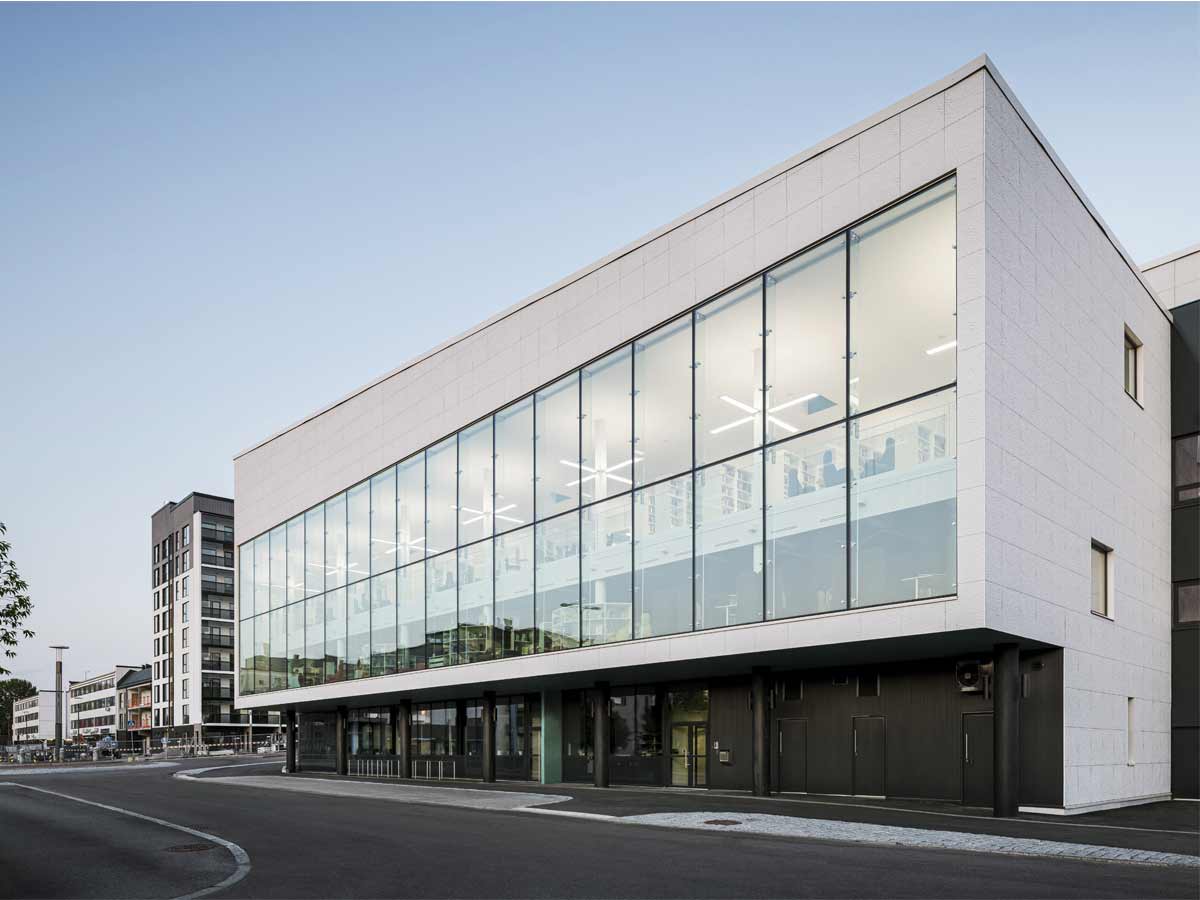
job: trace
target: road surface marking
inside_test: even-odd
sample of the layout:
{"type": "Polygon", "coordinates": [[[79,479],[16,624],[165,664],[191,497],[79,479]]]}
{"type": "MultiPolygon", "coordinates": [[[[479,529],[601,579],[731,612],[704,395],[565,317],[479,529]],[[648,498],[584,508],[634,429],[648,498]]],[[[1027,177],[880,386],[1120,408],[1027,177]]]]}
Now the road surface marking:
{"type": "Polygon", "coordinates": [[[212,834],[119,807],[100,803],[71,795],[25,784],[13,785],[28,790],[50,795],[106,810],[119,813],[179,831],[214,843],[226,849],[232,856],[236,864],[236,869],[232,874],[217,884],[174,899],[176,900],[195,900],[226,889],[242,880],[251,870],[250,856],[238,845],[212,834]]]}

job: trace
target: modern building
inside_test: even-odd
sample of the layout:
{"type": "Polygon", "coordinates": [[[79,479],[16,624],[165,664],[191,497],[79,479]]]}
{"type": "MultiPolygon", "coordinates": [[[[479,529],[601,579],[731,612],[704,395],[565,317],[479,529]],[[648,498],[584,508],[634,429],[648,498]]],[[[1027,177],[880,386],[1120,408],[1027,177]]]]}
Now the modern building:
{"type": "Polygon", "coordinates": [[[193,491],[177,503],[167,502],[151,516],[152,602],[153,606],[152,737],[168,737],[199,741],[244,740],[253,731],[268,734],[278,730],[278,714],[258,712],[251,726],[251,713],[234,710],[234,500],[193,491]]]}
{"type": "Polygon", "coordinates": [[[1172,579],[1174,596],[1171,642],[1172,701],[1171,705],[1172,791],[1175,797],[1200,798],[1200,244],[1144,266],[1145,276],[1174,318],[1171,361],[1172,396],[1171,419],[1173,480],[1172,485],[1172,579]]]}
{"type": "Polygon", "coordinates": [[[236,457],[239,710],[286,709],[290,767],[411,774],[925,798],[1073,813],[1171,796],[1171,316],[987,57],[982,58],[498,314],[236,457]]]}
{"type": "Polygon", "coordinates": [[[78,681],[70,681],[68,695],[69,696],[67,738],[75,743],[92,743],[101,738],[110,737],[116,740],[120,730],[118,718],[118,683],[131,672],[141,671],[145,666],[117,665],[113,670],[78,681]]]}
{"type": "Polygon", "coordinates": [[[145,665],[141,669],[129,672],[117,682],[117,707],[118,739],[123,743],[139,742],[152,736],[152,711],[153,707],[152,680],[152,670],[150,665],[145,665]]]}
{"type": "MultiPolygon", "coordinates": [[[[45,744],[55,741],[55,719],[56,695],[54,690],[39,690],[34,695],[12,702],[12,739],[14,744],[45,744]]],[[[66,736],[64,728],[64,741],[66,736]]]]}

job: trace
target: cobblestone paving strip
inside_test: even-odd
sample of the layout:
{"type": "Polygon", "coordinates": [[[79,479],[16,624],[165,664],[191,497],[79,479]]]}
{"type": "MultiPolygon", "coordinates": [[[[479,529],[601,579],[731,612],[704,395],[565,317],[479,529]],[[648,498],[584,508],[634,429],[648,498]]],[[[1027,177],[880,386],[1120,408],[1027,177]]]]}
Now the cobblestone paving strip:
{"type": "Polygon", "coordinates": [[[1005,836],[912,828],[862,823],[758,814],[742,814],[714,811],[710,812],[662,813],[622,817],[621,822],[655,826],[782,836],[813,839],[1030,856],[1140,863],[1200,869],[1200,857],[1164,852],[1005,836]],[[714,819],[734,821],[738,824],[711,824],[714,819]]]}

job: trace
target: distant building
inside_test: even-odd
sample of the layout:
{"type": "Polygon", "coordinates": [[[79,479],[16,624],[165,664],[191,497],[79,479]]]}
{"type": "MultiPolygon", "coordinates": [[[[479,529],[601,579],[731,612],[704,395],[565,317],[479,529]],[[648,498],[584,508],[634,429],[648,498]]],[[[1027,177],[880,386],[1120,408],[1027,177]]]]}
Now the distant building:
{"type": "Polygon", "coordinates": [[[147,664],[139,670],[127,673],[117,684],[118,713],[117,730],[119,739],[123,742],[135,742],[151,735],[152,729],[152,667],[147,664]]]}
{"type": "MultiPolygon", "coordinates": [[[[234,500],[193,491],[178,502],[167,502],[151,516],[152,546],[153,661],[151,679],[152,703],[152,736],[217,741],[226,738],[245,738],[251,730],[250,713],[234,710],[234,500]]],[[[270,733],[278,728],[278,713],[262,711],[254,713],[254,732],[270,733]]]]}
{"type": "Polygon", "coordinates": [[[16,744],[32,744],[53,741],[55,737],[55,692],[51,690],[39,690],[34,695],[12,702],[12,741],[16,744]]]}
{"type": "Polygon", "coordinates": [[[92,743],[104,737],[117,738],[118,728],[118,684],[128,673],[140,671],[144,666],[117,665],[113,670],[84,680],[71,682],[68,694],[69,700],[67,737],[75,743],[92,743]]]}

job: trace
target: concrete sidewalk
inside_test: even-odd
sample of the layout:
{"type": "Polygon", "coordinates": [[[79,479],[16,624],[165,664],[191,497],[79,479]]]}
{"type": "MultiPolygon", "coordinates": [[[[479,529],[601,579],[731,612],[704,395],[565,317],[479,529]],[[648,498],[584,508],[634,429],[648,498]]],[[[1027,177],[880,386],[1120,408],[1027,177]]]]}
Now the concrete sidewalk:
{"type": "Polygon", "coordinates": [[[757,798],[742,794],[662,789],[593,788],[585,785],[484,784],[477,782],[437,783],[337,777],[329,774],[308,773],[292,776],[216,767],[197,773],[180,772],[175,776],[229,787],[254,788],[389,801],[591,819],[625,825],[714,830],[792,838],[1090,860],[1105,860],[1200,868],[1200,831],[1193,823],[1194,804],[1155,804],[1166,809],[1143,808],[1141,821],[1125,810],[1123,820],[1180,827],[1144,827],[1041,816],[1000,819],[953,804],[862,803],[843,798],[779,797],[757,798]]]}

